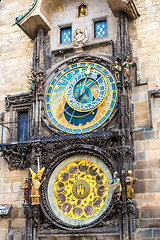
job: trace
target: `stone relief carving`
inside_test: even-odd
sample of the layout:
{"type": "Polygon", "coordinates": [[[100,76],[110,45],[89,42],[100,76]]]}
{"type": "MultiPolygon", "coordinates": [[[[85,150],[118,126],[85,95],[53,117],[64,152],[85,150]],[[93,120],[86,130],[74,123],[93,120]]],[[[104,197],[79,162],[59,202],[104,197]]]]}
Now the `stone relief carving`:
{"type": "Polygon", "coordinates": [[[74,37],[74,47],[76,48],[80,48],[84,46],[88,40],[88,30],[87,28],[83,29],[78,28],[75,30],[74,37]]]}
{"type": "Polygon", "coordinates": [[[21,239],[21,234],[19,232],[15,232],[13,239],[14,240],[21,240],[22,238],[21,239]]]}

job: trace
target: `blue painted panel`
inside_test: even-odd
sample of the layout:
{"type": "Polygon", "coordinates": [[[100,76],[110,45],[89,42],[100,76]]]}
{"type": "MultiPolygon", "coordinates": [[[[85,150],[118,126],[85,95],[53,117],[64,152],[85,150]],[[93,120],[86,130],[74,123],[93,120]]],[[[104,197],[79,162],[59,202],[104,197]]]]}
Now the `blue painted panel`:
{"type": "Polygon", "coordinates": [[[71,65],[71,68],[76,68],[77,66],[77,64],[73,64],[75,65],[71,65]]]}
{"type": "Polygon", "coordinates": [[[56,80],[53,80],[52,85],[53,86],[55,84],[56,80]]]}
{"type": "Polygon", "coordinates": [[[56,125],[57,125],[57,121],[54,119],[52,119],[52,122],[56,125]]]}
{"type": "Polygon", "coordinates": [[[68,28],[62,28],[61,31],[61,36],[60,43],[62,44],[70,42],[72,42],[72,28],[70,27],[66,27],[68,28]]]}
{"type": "Polygon", "coordinates": [[[102,67],[98,65],[95,67],[100,70],[102,69],[102,67]]]}
{"type": "Polygon", "coordinates": [[[105,116],[107,117],[105,118],[108,118],[111,112],[112,111],[108,110],[105,116]]]}
{"type": "Polygon", "coordinates": [[[64,68],[64,72],[66,72],[70,69],[69,68],[68,66],[65,70],[64,68]]]}
{"type": "Polygon", "coordinates": [[[115,99],[116,99],[116,93],[113,93],[112,98],[115,99]]]}
{"type": "Polygon", "coordinates": [[[95,65],[94,63],[89,63],[88,65],[92,67],[96,66],[95,65]]]}
{"type": "Polygon", "coordinates": [[[74,133],[81,133],[81,130],[77,129],[73,130],[74,133]]]}
{"type": "Polygon", "coordinates": [[[115,84],[112,84],[112,90],[115,90],[115,84]]]}
{"type": "Polygon", "coordinates": [[[83,133],[89,132],[90,130],[89,126],[88,128],[83,129],[83,133]]]}
{"type": "Polygon", "coordinates": [[[60,78],[62,75],[62,73],[59,73],[57,76],[57,78],[60,78]]]}
{"type": "Polygon", "coordinates": [[[53,116],[51,112],[48,112],[49,117],[52,118],[53,118],[53,116]]]}
{"type": "Polygon", "coordinates": [[[71,133],[72,133],[72,129],[66,128],[66,132],[71,133]]]}
{"type": "Polygon", "coordinates": [[[49,102],[50,98],[50,95],[47,95],[46,101],[49,102]]]}
{"type": "Polygon", "coordinates": [[[99,122],[99,124],[102,124],[106,119],[104,116],[99,122]]]}
{"type": "Polygon", "coordinates": [[[87,64],[85,63],[80,63],[80,66],[85,66],[87,64]]]}
{"type": "Polygon", "coordinates": [[[95,22],[95,38],[106,36],[107,36],[107,22],[108,21],[105,20],[101,21],[95,22]]]}
{"type": "Polygon", "coordinates": [[[59,126],[58,124],[58,128],[62,130],[64,129],[64,125],[63,127],[61,124],[59,126]]]}
{"type": "Polygon", "coordinates": [[[110,107],[111,108],[113,108],[115,103],[116,102],[112,101],[110,107]]]}
{"type": "Polygon", "coordinates": [[[47,111],[50,110],[50,104],[47,104],[47,111]]]}
{"type": "Polygon", "coordinates": [[[96,124],[95,124],[91,126],[91,130],[92,130],[98,127],[99,126],[97,122],[96,124]]]}
{"type": "Polygon", "coordinates": [[[108,73],[108,71],[104,69],[103,72],[103,73],[107,75],[108,73]]]}
{"type": "Polygon", "coordinates": [[[48,94],[50,94],[52,90],[52,87],[50,87],[48,91],[48,94]]]}
{"type": "Polygon", "coordinates": [[[109,78],[110,82],[113,82],[113,79],[111,75],[109,78]]]}

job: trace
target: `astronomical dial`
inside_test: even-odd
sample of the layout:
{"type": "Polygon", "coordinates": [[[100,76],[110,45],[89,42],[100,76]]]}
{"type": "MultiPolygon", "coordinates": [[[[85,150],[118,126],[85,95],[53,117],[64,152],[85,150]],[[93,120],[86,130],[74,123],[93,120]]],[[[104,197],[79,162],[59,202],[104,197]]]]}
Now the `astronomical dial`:
{"type": "Polygon", "coordinates": [[[107,68],[98,64],[89,62],[78,62],[80,63],[73,64],[65,68],[54,77],[51,81],[47,89],[46,94],[45,101],[47,114],[51,123],[58,129],[68,133],[84,133],[89,132],[95,129],[103,124],[110,116],[116,104],[117,94],[117,90],[115,80],[113,76],[107,68]]]}

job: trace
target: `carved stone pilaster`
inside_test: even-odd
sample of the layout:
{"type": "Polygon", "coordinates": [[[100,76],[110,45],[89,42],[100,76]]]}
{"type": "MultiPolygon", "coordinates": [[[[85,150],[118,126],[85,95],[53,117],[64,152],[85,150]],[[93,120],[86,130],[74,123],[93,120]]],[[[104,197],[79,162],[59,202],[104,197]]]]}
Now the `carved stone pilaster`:
{"type": "Polygon", "coordinates": [[[127,208],[128,218],[129,239],[132,240],[133,240],[133,233],[136,229],[136,218],[137,218],[139,213],[137,208],[136,207],[136,203],[134,201],[130,200],[129,199],[126,203],[127,208]]]}
{"type": "Polygon", "coordinates": [[[31,205],[29,204],[23,204],[24,212],[25,218],[27,219],[32,217],[32,212],[31,205]]]}
{"type": "Polygon", "coordinates": [[[39,28],[37,31],[37,35],[35,39],[35,41],[33,53],[33,60],[31,72],[36,76],[40,73],[45,74],[45,55],[44,46],[45,42],[44,37],[44,32],[42,28],[39,28]]]}
{"type": "Polygon", "coordinates": [[[128,31],[128,23],[127,16],[124,12],[120,12],[118,21],[117,26],[117,33],[116,50],[116,57],[124,61],[125,56],[131,56],[131,49],[129,36],[128,31]]]}

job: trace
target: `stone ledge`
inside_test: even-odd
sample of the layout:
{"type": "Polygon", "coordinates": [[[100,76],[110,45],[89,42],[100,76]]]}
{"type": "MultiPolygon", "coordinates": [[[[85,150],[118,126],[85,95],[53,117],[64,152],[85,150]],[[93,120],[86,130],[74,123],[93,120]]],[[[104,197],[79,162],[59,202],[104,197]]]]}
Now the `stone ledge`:
{"type": "MultiPolygon", "coordinates": [[[[34,6],[34,7],[24,14],[24,16],[17,18],[16,22],[14,23],[16,24],[32,39],[34,39],[36,35],[36,32],[39,26],[43,27],[44,32],[48,32],[52,28],[50,20],[53,12],[55,8],[60,2],[60,0],[54,0],[56,1],[48,0],[38,0],[34,6]]],[[[120,14],[118,13],[122,11],[126,12],[127,16],[132,19],[135,19],[140,16],[137,10],[133,0],[107,0],[109,6],[116,17],[120,14]]]]}
{"type": "Polygon", "coordinates": [[[127,13],[125,14],[127,14],[129,18],[134,19],[138,18],[141,15],[138,12],[133,0],[107,0],[108,4],[111,9],[113,13],[116,17],[118,16],[120,11],[123,11],[127,13]]]}
{"type": "Polygon", "coordinates": [[[156,238],[159,237],[160,237],[160,228],[143,228],[139,229],[136,233],[136,240],[144,240],[142,239],[147,240],[159,240],[160,238],[156,238]]]}

